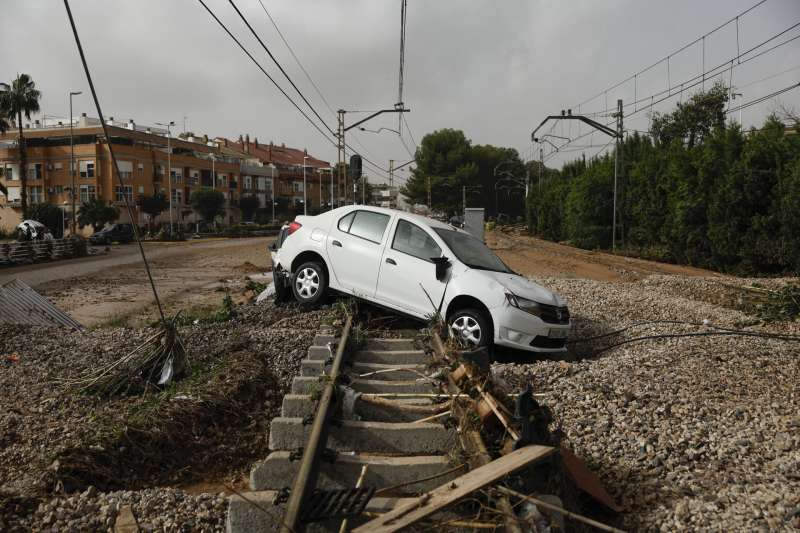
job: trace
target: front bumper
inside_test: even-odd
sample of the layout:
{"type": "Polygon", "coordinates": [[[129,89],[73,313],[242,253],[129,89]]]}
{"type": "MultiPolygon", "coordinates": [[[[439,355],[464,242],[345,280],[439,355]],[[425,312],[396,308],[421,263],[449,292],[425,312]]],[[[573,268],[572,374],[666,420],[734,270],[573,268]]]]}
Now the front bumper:
{"type": "Polygon", "coordinates": [[[490,310],[494,325],[494,344],[531,352],[550,353],[566,352],[565,344],[572,324],[550,324],[537,317],[510,305],[503,305],[490,310]]]}

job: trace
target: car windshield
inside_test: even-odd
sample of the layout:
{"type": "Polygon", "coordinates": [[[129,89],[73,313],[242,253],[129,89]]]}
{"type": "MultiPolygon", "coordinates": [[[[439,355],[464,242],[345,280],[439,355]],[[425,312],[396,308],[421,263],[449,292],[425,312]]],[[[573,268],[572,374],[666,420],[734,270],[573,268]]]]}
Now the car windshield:
{"type": "Polygon", "coordinates": [[[445,242],[459,260],[469,267],[484,270],[511,273],[512,271],[480,240],[466,233],[442,228],[434,228],[434,230],[445,242]]]}

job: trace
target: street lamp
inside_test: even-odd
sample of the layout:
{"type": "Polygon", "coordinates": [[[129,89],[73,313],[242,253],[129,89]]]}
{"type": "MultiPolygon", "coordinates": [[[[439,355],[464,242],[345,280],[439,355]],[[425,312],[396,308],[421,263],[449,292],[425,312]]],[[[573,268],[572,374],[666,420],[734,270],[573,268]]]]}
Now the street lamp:
{"type": "Polygon", "coordinates": [[[371,130],[363,127],[359,127],[360,130],[366,132],[375,133],[379,133],[384,130],[393,132],[394,133],[400,136],[400,132],[396,130],[390,128],[382,127],[377,130],[371,130]]]}
{"type": "Polygon", "coordinates": [[[306,166],[306,162],[309,156],[304,156],[303,159],[303,197],[304,211],[304,215],[307,215],[307,197],[306,166]]]}
{"type": "Polygon", "coordinates": [[[170,128],[175,125],[174,121],[171,121],[166,124],[156,122],[156,124],[167,128],[168,169],[167,167],[168,179],[169,207],[170,217],[169,215],[170,225],[170,237],[174,236],[173,223],[173,209],[172,200],[173,192],[172,188],[171,165],[171,133],[170,128]]]}
{"type": "Polygon", "coordinates": [[[72,97],[83,93],[80,91],[70,91],[69,94],[70,118],[70,163],[71,187],[70,191],[71,195],[71,206],[72,210],[71,219],[71,235],[76,235],[76,210],[75,195],[76,191],[75,180],[74,157],[73,130],[73,114],[72,97]]]}

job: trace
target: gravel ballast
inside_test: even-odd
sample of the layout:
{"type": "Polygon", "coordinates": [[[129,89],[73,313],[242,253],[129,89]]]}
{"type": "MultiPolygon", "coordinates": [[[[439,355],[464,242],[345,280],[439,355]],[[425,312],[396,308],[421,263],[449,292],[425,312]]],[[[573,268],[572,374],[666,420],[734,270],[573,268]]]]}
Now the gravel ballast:
{"type": "MultiPolygon", "coordinates": [[[[596,471],[624,509],[623,525],[630,530],[662,530],[772,531],[800,528],[800,344],[754,337],[704,336],[687,338],[650,340],[623,345],[577,362],[545,361],[528,364],[494,364],[493,372],[515,390],[529,379],[551,409],[568,445],[596,471]]],[[[721,289],[716,280],[652,276],[635,283],[608,283],[583,280],[546,279],[539,282],[567,298],[575,320],[572,340],[592,336],[643,320],[708,321],[715,326],[734,327],[753,318],[710,301],[721,289]]],[[[709,327],[666,324],[643,326],[575,348],[585,354],[627,338],[658,334],[715,331],[709,327]]],[[[799,335],[800,324],[784,322],[745,329],[799,335]]],[[[736,280],[737,285],[747,285],[749,280],[736,280]]]]}
{"type": "Polygon", "coordinates": [[[103,400],[70,391],[66,383],[121,357],[152,335],[153,329],[125,328],[101,328],[80,332],[0,325],[0,388],[5,406],[0,412],[0,531],[110,531],[122,506],[129,505],[144,531],[223,531],[227,498],[217,492],[227,485],[241,488],[251,463],[266,456],[269,422],[279,412],[282,395],[286,393],[323,319],[331,315],[331,309],[303,313],[293,305],[277,307],[270,303],[237,305],[232,320],[190,324],[179,329],[195,372],[160,395],[119,397],[103,400]],[[190,494],[176,487],[206,485],[212,494],[190,494]]]}

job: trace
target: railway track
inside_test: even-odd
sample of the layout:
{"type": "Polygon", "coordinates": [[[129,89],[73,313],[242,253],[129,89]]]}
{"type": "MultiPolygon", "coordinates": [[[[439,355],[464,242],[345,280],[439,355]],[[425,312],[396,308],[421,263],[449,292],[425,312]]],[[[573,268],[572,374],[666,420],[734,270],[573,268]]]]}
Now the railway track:
{"type": "Polygon", "coordinates": [[[513,442],[523,443],[509,408],[493,396],[485,379],[471,383],[476,368],[447,358],[447,350],[438,336],[356,339],[351,317],[338,334],[332,329],[320,330],[301,365],[301,374],[294,379],[290,393],[284,396],[281,415],[271,421],[269,441],[271,454],[251,470],[250,491],[231,496],[226,529],[233,533],[276,531],[398,531],[447,524],[450,529],[504,529],[512,533],[521,531],[507,492],[483,492],[492,511],[478,521],[460,515],[456,503],[520,469],[545,461],[558,450],[554,447],[531,443],[513,451],[513,442]],[[499,428],[508,445],[500,458],[493,460],[481,436],[480,425],[485,422],[499,428]],[[460,384],[469,384],[469,394],[463,393],[460,384]]]}

